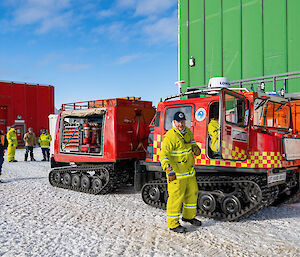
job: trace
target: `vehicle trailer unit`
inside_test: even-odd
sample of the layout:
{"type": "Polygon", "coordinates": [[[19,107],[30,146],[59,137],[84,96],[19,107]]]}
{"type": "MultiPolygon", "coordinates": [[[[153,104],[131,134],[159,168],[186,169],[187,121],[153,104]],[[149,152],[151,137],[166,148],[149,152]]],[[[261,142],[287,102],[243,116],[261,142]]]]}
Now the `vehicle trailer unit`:
{"type": "Polygon", "coordinates": [[[196,158],[196,164],[195,168],[199,191],[197,211],[199,215],[227,221],[239,220],[246,217],[269,205],[299,199],[300,143],[299,124],[296,120],[300,111],[299,98],[295,97],[286,98],[278,95],[265,94],[263,87],[257,92],[250,92],[245,88],[225,88],[223,83],[216,84],[210,83],[208,87],[195,88],[191,91],[176,96],[188,99],[174,100],[170,97],[158,104],[156,114],[150,125],[148,153],[146,159],[136,162],[135,186],[136,190],[142,189],[142,197],[146,204],[165,209],[168,197],[166,176],[160,165],[159,158],[163,136],[172,126],[172,118],[177,111],[183,111],[186,116],[186,123],[193,133],[196,141],[201,150],[201,155],[196,158]],[[210,149],[210,136],[208,132],[208,125],[215,112],[218,112],[219,132],[219,150],[217,154],[210,149]]]}
{"type": "Polygon", "coordinates": [[[54,186],[95,194],[104,194],[110,192],[121,184],[129,182],[133,179],[134,171],[134,164],[135,160],[145,159],[147,143],[149,131],[149,125],[154,115],[155,111],[151,102],[138,100],[139,98],[132,97],[124,99],[111,99],[64,104],[58,115],[54,143],[54,154],[51,158],[51,165],[52,169],[49,175],[49,181],[54,186]]]}

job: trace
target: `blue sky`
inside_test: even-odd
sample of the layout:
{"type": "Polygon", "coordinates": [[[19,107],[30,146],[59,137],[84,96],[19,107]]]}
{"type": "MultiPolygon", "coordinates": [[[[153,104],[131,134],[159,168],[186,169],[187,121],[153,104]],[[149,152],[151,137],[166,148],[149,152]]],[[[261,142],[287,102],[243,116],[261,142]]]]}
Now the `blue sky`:
{"type": "Polygon", "coordinates": [[[173,83],[178,80],[177,49],[177,0],[0,0],[0,7],[0,80],[45,84],[55,85],[55,104],[57,108],[63,103],[79,101],[131,96],[141,96],[143,100],[153,101],[156,106],[160,98],[177,92],[177,88],[173,83]]]}

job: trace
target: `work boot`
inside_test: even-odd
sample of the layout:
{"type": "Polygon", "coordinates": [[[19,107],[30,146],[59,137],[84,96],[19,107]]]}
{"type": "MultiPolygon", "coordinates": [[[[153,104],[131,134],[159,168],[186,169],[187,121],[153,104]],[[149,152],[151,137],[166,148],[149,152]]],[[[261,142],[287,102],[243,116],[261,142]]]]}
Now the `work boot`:
{"type": "Polygon", "coordinates": [[[28,157],[28,152],[25,153],[24,161],[27,161],[28,157]]]}
{"type": "Polygon", "coordinates": [[[46,157],[44,153],[43,158],[41,161],[46,161],[46,157]]]}
{"type": "Polygon", "coordinates": [[[8,161],[10,162],[19,162],[17,160],[13,159],[13,160],[8,161]]]}
{"type": "Polygon", "coordinates": [[[32,161],[36,161],[34,158],[32,151],[30,154],[31,160],[32,161]]]}
{"type": "Polygon", "coordinates": [[[176,227],[171,229],[170,230],[177,233],[186,233],[186,228],[180,225],[176,227]]]}
{"type": "Polygon", "coordinates": [[[201,221],[195,218],[191,219],[188,219],[182,218],[182,221],[187,222],[188,222],[193,225],[196,226],[201,226],[202,225],[201,221]]]}

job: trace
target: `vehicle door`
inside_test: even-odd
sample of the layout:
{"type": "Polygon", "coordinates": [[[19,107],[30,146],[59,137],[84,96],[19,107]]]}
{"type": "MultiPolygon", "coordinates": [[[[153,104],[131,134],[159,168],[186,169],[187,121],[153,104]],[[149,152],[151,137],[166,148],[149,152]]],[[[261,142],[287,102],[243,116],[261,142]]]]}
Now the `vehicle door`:
{"type": "Polygon", "coordinates": [[[147,149],[146,157],[146,161],[152,161],[156,162],[158,161],[157,156],[157,152],[158,140],[161,136],[160,127],[161,111],[157,111],[149,126],[148,146],[147,149]],[[154,157],[155,155],[155,159],[154,157]]]}
{"type": "Polygon", "coordinates": [[[292,125],[293,133],[300,134],[300,100],[292,100],[294,101],[290,101],[291,111],[292,121],[292,125]]]}
{"type": "Polygon", "coordinates": [[[246,159],[247,155],[249,136],[249,105],[248,101],[242,94],[234,92],[230,90],[226,89],[222,89],[220,93],[220,115],[219,119],[220,125],[220,146],[222,158],[226,160],[230,160],[241,161],[246,159]]]}

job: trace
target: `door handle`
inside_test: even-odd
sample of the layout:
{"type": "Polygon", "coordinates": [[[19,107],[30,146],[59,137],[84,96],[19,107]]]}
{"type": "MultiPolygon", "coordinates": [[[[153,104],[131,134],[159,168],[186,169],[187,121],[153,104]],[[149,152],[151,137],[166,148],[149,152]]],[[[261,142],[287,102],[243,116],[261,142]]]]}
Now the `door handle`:
{"type": "Polygon", "coordinates": [[[231,130],[232,130],[230,126],[225,126],[225,130],[227,135],[231,135],[231,130]]]}

